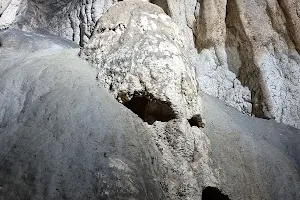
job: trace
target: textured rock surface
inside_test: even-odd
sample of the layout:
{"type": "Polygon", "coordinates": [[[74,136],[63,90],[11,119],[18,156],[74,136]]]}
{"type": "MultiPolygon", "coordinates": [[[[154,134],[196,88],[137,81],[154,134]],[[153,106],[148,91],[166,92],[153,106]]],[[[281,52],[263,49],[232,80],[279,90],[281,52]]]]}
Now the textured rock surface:
{"type": "MultiPolygon", "coordinates": [[[[89,42],[83,49],[80,55],[91,63],[99,70],[98,77],[104,85],[120,102],[125,103],[130,101],[136,97],[145,97],[153,101],[157,101],[170,106],[172,110],[169,119],[184,117],[188,120],[195,115],[200,114],[201,107],[201,103],[198,97],[198,90],[193,68],[186,57],[186,48],[184,39],[175,23],[158,7],[147,2],[135,1],[125,1],[117,4],[101,17],[89,42]]],[[[149,108],[150,116],[152,111],[161,108],[149,108]]],[[[156,120],[147,119],[152,123],[156,120]]],[[[161,111],[167,110],[162,108],[161,111]]]]}
{"type": "MultiPolygon", "coordinates": [[[[244,84],[248,85],[252,92],[253,112],[256,116],[260,116],[274,119],[280,122],[290,124],[296,127],[300,126],[299,110],[300,62],[300,57],[295,48],[293,41],[297,35],[291,36],[291,30],[294,26],[288,26],[289,19],[282,8],[281,1],[268,1],[264,2],[248,1],[233,1],[228,3],[227,8],[228,14],[226,20],[229,38],[227,45],[230,49],[235,51],[238,49],[239,54],[238,59],[232,59],[231,65],[238,69],[240,79],[244,84]]],[[[295,26],[299,23],[300,18],[294,16],[295,26]]],[[[236,57],[235,53],[229,53],[229,58],[236,57]]],[[[290,7],[290,11],[292,14],[294,8],[290,7]]],[[[295,8],[297,8],[296,1],[294,1],[295,8]]]]}
{"type": "Polygon", "coordinates": [[[76,57],[78,50],[74,50],[46,50],[24,54],[1,51],[0,58],[0,111],[0,176],[0,199],[15,199],[19,198],[36,199],[80,199],[84,198],[97,199],[201,199],[203,189],[208,186],[217,187],[231,199],[299,199],[300,180],[299,175],[300,162],[299,151],[300,133],[298,129],[268,121],[249,117],[225,105],[219,100],[204,95],[204,112],[207,117],[206,127],[202,130],[189,124],[186,119],[177,119],[166,122],[156,122],[151,126],[145,123],[116,101],[91,76],[96,72],[83,61],[76,57]]]}
{"type": "MultiPolygon", "coordinates": [[[[96,1],[23,1],[14,12],[8,12],[16,19],[0,32],[0,199],[144,199],[197,200],[203,198],[216,199],[208,195],[222,195],[228,199],[300,199],[300,129],[277,123],[273,120],[264,120],[244,115],[217,99],[198,92],[198,87],[222,99],[242,112],[249,113],[253,102],[253,112],[258,116],[272,118],[297,126],[298,93],[297,80],[299,58],[297,1],[247,1],[236,0],[226,3],[222,1],[150,1],[158,5],[178,23],[180,28],[158,7],[137,1],[130,0],[116,5],[100,18],[91,39],[81,52],[84,57],[94,64],[96,70],[77,56],[79,52],[78,45],[47,33],[45,28],[53,26],[53,30],[58,34],[76,30],[78,24],[70,29],[63,29],[61,25],[70,16],[76,16],[73,9],[85,5],[93,5],[96,1]],[[121,105],[103,88],[102,84],[126,106],[121,105]],[[250,87],[252,94],[240,83],[238,79],[250,87]],[[34,32],[20,31],[9,26],[23,28],[34,32]],[[257,21],[257,15],[265,25],[264,30],[257,21]],[[50,13],[60,14],[60,21],[50,13]],[[195,80],[195,68],[198,76],[199,86],[195,80]],[[278,116],[280,105],[286,106],[278,116]],[[204,128],[202,118],[203,114],[206,120],[204,128]],[[288,113],[290,107],[295,109],[288,113]]],[[[7,12],[14,1],[1,1],[0,12],[7,12]]],[[[84,45],[81,32],[72,32],[72,38],[80,34],[78,42],[84,45]]],[[[109,1],[101,1],[102,5],[110,5],[109,1]]],[[[89,13],[90,8],[79,13],[89,13]]],[[[81,25],[84,18],[78,17],[81,25]]]]}
{"type": "Polygon", "coordinates": [[[0,57],[0,152],[0,199],[122,199],[161,199],[164,195],[156,173],[160,173],[151,163],[156,156],[155,146],[142,124],[134,124],[134,119],[126,108],[119,104],[91,77],[94,72],[87,63],[76,57],[78,50],[50,50],[27,54],[5,53],[1,52],[0,57]]]}
{"type": "Polygon", "coordinates": [[[42,1],[29,0],[26,12],[23,17],[18,20],[17,25],[24,30],[32,30],[36,28],[44,28],[50,31],[51,33],[74,41],[81,46],[85,44],[89,39],[97,21],[102,14],[112,5],[118,1],[116,0],[74,0],[65,0],[61,1],[57,0],[51,1],[42,0],[42,1]]]}
{"type": "Polygon", "coordinates": [[[198,56],[192,53],[198,77],[200,90],[219,98],[243,112],[252,114],[259,117],[272,118],[280,122],[286,123],[296,127],[300,127],[299,106],[299,76],[300,72],[299,57],[299,30],[300,24],[299,1],[293,0],[288,1],[274,0],[247,1],[241,0],[227,1],[214,1],[206,0],[198,2],[193,0],[183,2],[177,1],[151,1],[161,7],[176,20],[187,37],[199,51],[198,56]],[[249,90],[241,85],[241,83],[251,89],[251,97],[249,90]],[[192,32],[195,37],[192,41],[192,32]]]}
{"type": "Polygon", "coordinates": [[[79,48],[79,46],[68,40],[55,36],[51,35],[44,30],[42,29],[37,30],[39,31],[33,32],[27,32],[12,28],[11,29],[0,31],[0,46],[3,51],[19,52],[34,52],[38,50],[45,49],[56,49],[75,48],[79,48]]]}
{"type": "MultiPolygon", "coordinates": [[[[186,40],[187,56],[191,64],[195,68],[199,87],[202,91],[219,98],[242,112],[265,118],[272,118],[276,120],[296,127],[300,127],[299,104],[299,56],[300,42],[299,29],[300,25],[299,2],[295,0],[266,0],[252,1],[236,0],[232,1],[208,0],[199,1],[195,0],[180,1],[160,0],[150,0],[150,2],[160,6],[179,26],[186,40]]],[[[92,1],[88,0],[72,1],[35,1],[31,0],[25,1],[17,0],[13,1],[1,1],[0,27],[4,28],[12,23],[24,30],[32,30],[39,27],[47,29],[52,33],[74,41],[83,46],[89,41],[97,21],[108,8],[115,4],[118,0],[100,0],[92,1]]]]}
{"type": "Polygon", "coordinates": [[[299,144],[300,140],[300,130],[287,125],[279,124],[274,121],[255,118],[246,115],[242,115],[234,109],[226,105],[217,99],[203,94],[203,112],[206,119],[206,125],[203,130],[210,141],[211,154],[209,158],[213,160],[212,171],[219,175],[219,188],[232,199],[299,199],[300,179],[300,159],[299,154],[300,148],[299,144]]]}
{"type": "Polygon", "coordinates": [[[163,8],[167,14],[171,16],[179,26],[185,37],[187,42],[189,60],[196,70],[197,78],[201,90],[209,94],[219,98],[244,113],[250,114],[252,110],[251,99],[251,94],[247,87],[243,87],[235,74],[231,71],[228,68],[225,46],[224,41],[225,41],[226,33],[225,27],[226,1],[214,1],[206,0],[199,2],[195,0],[181,1],[168,1],[170,0],[158,1],[154,0],[149,2],[151,2],[163,8]]]}
{"type": "Polygon", "coordinates": [[[26,8],[26,1],[20,0],[1,0],[0,3],[0,30],[6,28],[8,28],[15,20],[18,15],[19,14],[20,14],[22,9],[26,8]]]}

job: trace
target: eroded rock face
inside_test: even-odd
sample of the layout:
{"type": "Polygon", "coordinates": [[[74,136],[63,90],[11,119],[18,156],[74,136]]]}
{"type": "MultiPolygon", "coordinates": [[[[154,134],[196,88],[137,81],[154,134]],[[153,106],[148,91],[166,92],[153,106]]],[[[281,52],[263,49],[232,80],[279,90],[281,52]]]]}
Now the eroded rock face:
{"type": "MultiPolygon", "coordinates": [[[[245,1],[241,0],[230,1],[190,0],[184,2],[175,0],[150,0],[150,2],[159,6],[178,24],[180,30],[185,38],[186,56],[196,72],[196,76],[199,83],[199,89],[222,100],[244,113],[251,114],[258,117],[269,118],[298,127],[300,122],[298,102],[299,74],[299,51],[300,47],[299,24],[299,2],[295,0],[282,1],[278,0],[245,1]]],[[[74,41],[83,47],[88,42],[95,28],[97,20],[118,0],[100,0],[92,1],[88,0],[72,1],[52,1],[14,0],[12,1],[1,1],[0,8],[0,29],[6,28],[12,25],[28,31],[41,27],[47,29],[52,33],[74,41]]]]}
{"type": "MultiPolygon", "coordinates": [[[[81,52],[82,57],[93,63],[96,70],[83,60],[77,57],[79,50],[77,45],[44,32],[26,32],[10,28],[0,33],[0,199],[153,199],[184,200],[213,199],[217,196],[226,199],[300,199],[300,156],[300,130],[292,127],[244,115],[217,99],[197,92],[198,87],[217,96],[246,114],[251,111],[250,100],[254,104],[252,112],[259,116],[273,118],[282,102],[288,107],[297,102],[297,66],[290,60],[297,60],[297,32],[296,10],[292,1],[279,2],[267,1],[232,1],[227,4],[222,1],[150,1],[159,5],[179,24],[179,28],[158,7],[137,1],[122,2],[113,7],[99,20],[91,40],[81,52]],[[256,20],[257,16],[264,22],[273,19],[263,30],[256,20]],[[105,86],[124,106],[116,102],[101,85],[105,86]],[[236,77],[251,88],[252,100],[248,91],[236,77]],[[195,67],[201,85],[197,86],[194,71],[195,67]],[[206,124],[204,128],[201,109],[202,105],[206,124]],[[285,12],[289,9],[293,9],[289,15],[285,12]]],[[[82,6],[82,1],[29,1],[31,8],[36,7],[27,23],[24,16],[29,16],[31,9],[16,15],[15,25],[23,25],[24,29],[50,25],[45,21],[38,21],[53,13],[60,13],[62,24],[66,16],[64,12],[72,11],[74,5],[82,6]]],[[[55,17],[53,22],[49,17],[49,22],[60,31],[64,31],[55,17]]]]}
{"type": "Polygon", "coordinates": [[[26,1],[22,0],[1,0],[0,5],[0,30],[3,29],[7,28],[14,22],[15,22],[16,17],[21,13],[21,10],[24,10],[26,7],[26,1]]]}
{"type": "Polygon", "coordinates": [[[205,92],[221,99],[244,113],[251,113],[257,117],[270,118],[296,127],[300,127],[299,106],[299,68],[299,24],[300,20],[299,9],[299,2],[295,0],[285,1],[277,0],[245,1],[241,0],[229,1],[213,1],[207,0],[201,1],[191,0],[184,3],[177,1],[153,1],[152,2],[162,7],[178,23],[193,47],[198,49],[199,54],[190,54],[196,70],[200,89],[205,92]]]}
{"type": "Polygon", "coordinates": [[[39,1],[35,0],[4,0],[0,2],[0,29],[6,28],[10,26],[14,26],[26,31],[33,31],[37,28],[42,28],[46,29],[53,34],[60,36],[73,41],[82,46],[88,41],[99,17],[110,7],[119,0],[98,0],[94,1],[90,0],[73,0],[69,1],[65,0],[60,1],[56,0],[50,1],[43,0],[39,1]]]}
{"type": "Polygon", "coordinates": [[[163,187],[167,195],[167,199],[198,199],[202,195],[202,191],[206,185],[215,186],[219,186],[219,174],[212,170],[213,161],[209,157],[211,150],[210,141],[205,133],[195,126],[191,127],[188,121],[184,119],[176,119],[166,123],[160,122],[155,122],[153,126],[155,133],[153,138],[162,156],[161,163],[161,168],[164,172],[163,175],[163,187]]]}
{"type": "MultiPolygon", "coordinates": [[[[194,115],[201,114],[201,104],[198,94],[197,84],[195,79],[194,70],[186,56],[186,52],[185,40],[175,23],[158,7],[146,2],[136,1],[125,1],[117,4],[101,17],[98,22],[92,37],[82,50],[80,56],[84,58],[94,65],[99,71],[97,77],[104,85],[120,102],[124,103],[129,102],[135,98],[140,98],[144,97],[151,102],[161,102],[153,105],[148,104],[150,108],[146,108],[151,115],[152,109],[156,112],[167,112],[162,105],[154,106],[158,104],[163,104],[174,112],[166,115],[174,115],[169,119],[183,117],[187,119],[192,118],[194,115]]],[[[151,124],[156,120],[148,119],[147,121],[151,124]]]]}
{"type": "Polygon", "coordinates": [[[209,94],[219,98],[244,113],[251,114],[252,109],[251,98],[251,94],[248,88],[243,86],[239,80],[236,74],[228,69],[227,59],[224,41],[225,41],[226,31],[225,29],[226,1],[214,1],[206,0],[199,2],[195,0],[181,1],[166,0],[160,1],[152,0],[151,2],[162,7],[167,14],[170,15],[179,26],[186,39],[189,53],[188,54],[189,59],[196,71],[197,79],[199,83],[199,89],[209,94]]]}
{"type": "Polygon", "coordinates": [[[0,59],[0,177],[0,199],[16,199],[20,197],[28,199],[134,199],[165,199],[159,178],[160,171],[150,162],[160,163],[156,153],[154,142],[150,140],[150,135],[142,123],[134,123],[135,119],[131,112],[113,99],[92,77],[94,70],[85,62],[77,57],[78,50],[48,50],[32,53],[0,52],[0,59]]]}
{"type": "MultiPolygon", "coordinates": [[[[300,184],[299,179],[300,161],[299,157],[300,145],[299,129],[269,121],[250,117],[242,114],[217,99],[204,95],[200,95],[204,102],[204,112],[207,117],[206,126],[200,129],[197,114],[190,118],[168,119],[168,121],[158,120],[151,125],[145,123],[122,105],[115,101],[94,77],[97,72],[77,56],[79,49],[57,49],[56,44],[61,48],[70,48],[60,39],[47,35],[41,35],[10,29],[4,33],[5,42],[0,49],[0,153],[0,199],[15,199],[22,197],[29,199],[153,199],[188,200],[220,196],[226,199],[299,199],[300,184]],[[18,42],[22,48],[17,52],[18,42]]],[[[145,102],[152,105],[167,106],[161,101],[153,102],[146,98],[135,96],[129,104],[133,105],[137,102],[145,102]]],[[[144,110],[152,115],[151,106],[144,110]]],[[[129,52],[136,50],[130,48],[129,52]]]]}
{"type": "Polygon", "coordinates": [[[79,48],[79,46],[74,43],[70,41],[50,34],[46,31],[42,29],[37,30],[39,31],[33,32],[28,32],[19,30],[17,29],[11,28],[7,30],[0,31],[0,50],[7,51],[17,52],[21,53],[30,52],[34,52],[43,49],[56,49],[79,48]]]}
{"type": "Polygon", "coordinates": [[[0,199],[15,199],[21,196],[28,199],[85,199],[144,199],[197,200],[203,197],[212,198],[214,192],[229,199],[299,199],[300,184],[299,179],[300,160],[299,155],[300,145],[299,130],[285,125],[244,115],[215,98],[204,96],[204,110],[207,121],[205,128],[200,130],[186,119],[174,119],[167,122],[156,121],[152,126],[143,122],[122,105],[116,102],[93,77],[95,71],[85,62],[77,57],[78,49],[64,50],[51,49],[38,51],[33,53],[6,51],[2,47],[0,54],[0,147],[1,152],[0,157],[0,199]],[[208,189],[214,191],[207,194],[208,189]]]}
{"type": "MultiPolygon", "coordinates": [[[[250,88],[252,92],[253,113],[257,116],[269,118],[298,127],[300,126],[299,93],[300,57],[296,50],[297,46],[296,39],[298,34],[294,34],[290,31],[294,30],[298,23],[300,18],[293,15],[295,23],[289,27],[290,15],[286,15],[286,10],[281,1],[264,1],[260,2],[250,1],[230,1],[227,6],[228,14],[226,20],[228,36],[227,46],[230,51],[228,51],[228,58],[230,58],[230,65],[234,68],[239,71],[240,80],[250,88]]],[[[292,7],[290,13],[294,13],[292,7]]],[[[295,1],[294,3],[295,8],[297,8],[295,1]]]]}

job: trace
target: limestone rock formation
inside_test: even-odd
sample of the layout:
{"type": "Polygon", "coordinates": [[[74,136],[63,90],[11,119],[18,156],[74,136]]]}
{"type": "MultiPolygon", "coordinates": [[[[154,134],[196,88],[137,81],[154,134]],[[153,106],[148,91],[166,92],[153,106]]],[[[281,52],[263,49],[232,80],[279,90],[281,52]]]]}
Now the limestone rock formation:
{"type": "Polygon", "coordinates": [[[79,46],[74,43],[70,41],[50,34],[46,31],[42,29],[37,30],[36,32],[30,32],[22,31],[18,29],[11,28],[11,29],[4,30],[0,31],[0,45],[3,51],[20,52],[18,53],[25,52],[34,52],[43,49],[58,49],[75,48],[79,48],[79,46]]]}
{"type": "Polygon", "coordinates": [[[189,63],[186,54],[185,40],[175,23],[158,7],[142,1],[126,1],[121,2],[114,6],[106,13],[99,20],[91,38],[82,50],[80,55],[94,65],[99,71],[97,77],[110,92],[121,102],[125,104],[142,104],[143,99],[148,102],[146,106],[146,110],[142,117],[151,124],[156,120],[163,121],[167,121],[171,119],[183,117],[189,119],[196,115],[200,117],[201,111],[201,104],[198,94],[197,84],[193,68],[189,63]],[[154,114],[159,111],[160,115],[154,114]]]}
{"type": "Polygon", "coordinates": [[[22,0],[1,0],[0,3],[0,30],[3,29],[7,28],[13,23],[14,23],[19,13],[21,13],[22,10],[26,8],[26,2],[22,0]]]}
{"type": "Polygon", "coordinates": [[[247,87],[243,87],[234,72],[230,71],[228,68],[226,53],[224,41],[225,41],[226,32],[225,27],[226,1],[201,1],[201,3],[195,0],[180,1],[158,0],[152,0],[151,2],[161,7],[177,22],[186,39],[189,52],[189,59],[194,67],[195,68],[200,89],[208,94],[215,96],[223,100],[230,105],[236,108],[243,113],[251,114],[252,109],[251,98],[251,93],[247,87]]]}
{"type": "Polygon", "coordinates": [[[89,40],[93,31],[97,21],[102,14],[107,11],[108,8],[118,1],[116,0],[79,0],[81,1],[73,0],[69,1],[65,0],[63,1],[43,1],[39,2],[37,7],[35,1],[29,1],[28,8],[24,18],[20,19],[17,25],[24,29],[29,30],[33,28],[40,27],[47,29],[53,34],[75,41],[78,44],[82,46],[89,40]],[[36,17],[37,14],[40,17],[36,17]]]}
{"type": "Polygon", "coordinates": [[[300,200],[300,129],[278,123],[275,120],[298,126],[299,89],[298,85],[299,53],[299,13],[299,3],[295,0],[235,0],[231,1],[163,0],[142,1],[132,0],[119,2],[107,0],[83,1],[34,0],[14,1],[1,0],[0,6],[0,98],[0,199],[119,199],[148,200],[263,199],[270,200],[279,199],[300,200]],[[268,120],[249,116],[250,112],[260,117],[272,118],[268,120]],[[203,91],[223,100],[207,95],[203,91]]]}
{"type": "Polygon", "coordinates": [[[5,53],[1,52],[0,57],[0,147],[1,152],[0,157],[0,199],[121,199],[159,199],[163,198],[163,192],[156,175],[155,167],[152,167],[151,160],[156,162],[155,144],[149,139],[150,135],[141,133],[147,131],[141,124],[135,124],[128,110],[116,102],[92,77],[94,71],[88,64],[77,57],[78,49],[74,50],[44,50],[33,53],[5,53]]]}
{"type": "Polygon", "coordinates": [[[177,1],[159,1],[153,0],[152,2],[160,6],[171,16],[176,20],[187,38],[191,41],[191,46],[198,48],[199,54],[194,56],[196,70],[198,75],[199,87],[203,91],[219,98],[243,112],[252,114],[258,117],[272,118],[280,122],[286,123],[296,127],[300,127],[299,106],[299,62],[299,26],[300,28],[299,2],[295,0],[288,1],[274,0],[246,1],[242,0],[226,1],[215,1],[205,0],[200,2],[193,0],[183,2],[177,1]],[[251,97],[249,90],[241,85],[241,83],[251,90],[251,97]],[[252,106],[248,105],[251,101],[252,106]]]}
{"type": "Polygon", "coordinates": [[[26,31],[32,31],[38,28],[44,28],[54,34],[76,42],[78,44],[82,45],[86,43],[90,37],[96,23],[100,16],[112,5],[118,1],[116,0],[98,0],[94,1],[90,0],[72,0],[70,1],[66,0],[58,1],[60,0],[47,1],[43,0],[39,1],[33,0],[1,0],[0,5],[0,30],[8,27],[11,25],[26,31]]]}
{"type": "MultiPolygon", "coordinates": [[[[244,113],[258,117],[273,119],[296,127],[300,126],[298,92],[299,84],[299,51],[300,47],[299,24],[299,2],[295,0],[264,0],[254,1],[236,0],[232,1],[208,0],[199,1],[195,0],[180,1],[176,0],[150,0],[148,1],[159,6],[178,24],[186,41],[185,45],[188,51],[186,55],[191,65],[195,68],[199,89],[222,100],[244,113]]],[[[24,0],[16,0],[10,1],[2,0],[0,6],[0,29],[12,26],[31,31],[37,28],[43,28],[57,35],[74,41],[83,47],[89,41],[98,20],[117,0],[44,1],[24,0]]]]}
{"type": "Polygon", "coordinates": [[[227,8],[228,14],[226,20],[228,36],[227,46],[231,49],[227,57],[230,58],[232,67],[238,69],[240,79],[244,84],[248,85],[252,92],[253,113],[257,116],[269,118],[298,127],[300,126],[299,94],[300,78],[300,57],[297,51],[297,34],[294,35],[291,31],[295,29],[299,24],[300,19],[299,16],[293,16],[293,20],[291,20],[287,12],[292,14],[294,9],[299,9],[295,1],[288,12],[282,2],[273,0],[260,2],[252,1],[234,1],[228,2],[227,8]],[[294,21],[293,25],[289,25],[289,21],[294,21]],[[235,52],[239,52],[237,57],[235,52]]]}
{"type": "MultiPolygon", "coordinates": [[[[150,199],[197,199],[214,198],[210,195],[221,196],[226,199],[299,199],[300,179],[299,174],[300,166],[299,151],[300,133],[298,129],[273,122],[244,115],[214,98],[201,94],[203,101],[203,111],[207,121],[204,129],[200,129],[184,118],[170,120],[166,122],[156,121],[152,126],[146,123],[112,98],[93,76],[97,72],[77,56],[79,49],[49,49],[32,52],[10,50],[9,46],[3,46],[0,50],[0,131],[0,199],[15,199],[19,198],[36,199],[150,199]]],[[[30,48],[33,40],[24,40],[30,48]]]]}

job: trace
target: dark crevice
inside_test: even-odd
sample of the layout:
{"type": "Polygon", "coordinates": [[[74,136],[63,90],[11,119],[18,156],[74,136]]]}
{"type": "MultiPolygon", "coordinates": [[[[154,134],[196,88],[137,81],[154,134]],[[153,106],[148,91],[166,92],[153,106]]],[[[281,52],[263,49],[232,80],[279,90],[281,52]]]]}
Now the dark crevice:
{"type": "Polygon", "coordinates": [[[203,122],[200,114],[196,114],[198,115],[194,115],[191,119],[188,119],[188,121],[191,127],[195,126],[199,128],[202,127],[204,127],[204,123],[203,122]]]}
{"type": "Polygon", "coordinates": [[[151,125],[156,121],[166,122],[176,118],[176,114],[175,113],[168,102],[165,102],[146,95],[135,95],[128,101],[123,103],[126,107],[139,116],[144,121],[151,125]]]}
{"type": "Polygon", "coordinates": [[[206,187],[202,192],[202,200],[230,200],[228,196],[222,193],[218,188],[214,187],[206,187]]]}
{"type": "Polygon", "coordinates": [[[225,19],[227,36],[226,39],[226,48],[228,68],[235,73],[237,77],[241,82],[243,86],[247,86],[251,91],[252,115],[262,118],[266,118],[264,111],[264,100],[263,91],[261,83],[261,76],[259,67],[255,65],[254,58],[253,47],[251,41],[252,39],[247,34],[243,28],[243,24],[238,14],[238,7],[236,1],[228,1],[226,8],[226,21],[225,19]]]}
{"type": "MultiPolygon", "coordinates": [[[[293,13],[292,10],[288,9],[288,7],[287,2],[283,0],[279,0],[278,3],[278,4],[282,11],[285,17],[287,25],[286,27],[291,40],[293,43],[297,52],[300,54],[300,42],[297,42],[297,28],[295,22],[293,21],[292,14],[293,13]]],[[[298,15],[297,8],[296,4],[295,10],[296,14],[298,15]]]]}
{"type": "Polygon", "coordinates": [[[154,4],[162,8],[166,14],[170,16],[170,12],[169,5],[167,0],[150,0],[150,3],[154,4]]]}

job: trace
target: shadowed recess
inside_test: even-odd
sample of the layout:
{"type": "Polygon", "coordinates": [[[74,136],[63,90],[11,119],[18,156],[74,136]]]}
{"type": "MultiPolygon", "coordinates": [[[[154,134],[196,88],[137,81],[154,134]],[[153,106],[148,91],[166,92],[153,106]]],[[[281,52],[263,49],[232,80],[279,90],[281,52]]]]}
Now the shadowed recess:
{"type": "Polygon", "coordinates": [[[166,14],[170,16],[170,11],[169,7],[168,2],[167,0],[150,0],[150,3],[154,4],[162,8],[166,14]]]}
{"type": "Polygon", "coordinates": [[[142,119],[150,125],[157,121],[167,122],[168,121],[176,118],[176,116],[173,110],[167,102],[161,101],[157,99],[151,98],[149,98],[145,96],[134,96],[131,100],[124,103],[125,106],[140,117],[142,119]]]}
{"type": "Polygon", "coordinates": [[[218,188],[214,187],[207,187],[203,190],[202,195],[202,200],[230,200],[228,196],[222,193],[218,188]]]}
{"type": "Polygon", "coordinates": [[[202,121],[201,115],[200,114],[196,114],[198,115],[194,115],[191,119],[188,119],[188,121],[191,127],[194,126],[198,127],[199,128],[204,126],[203,122],[202,121]]]}

